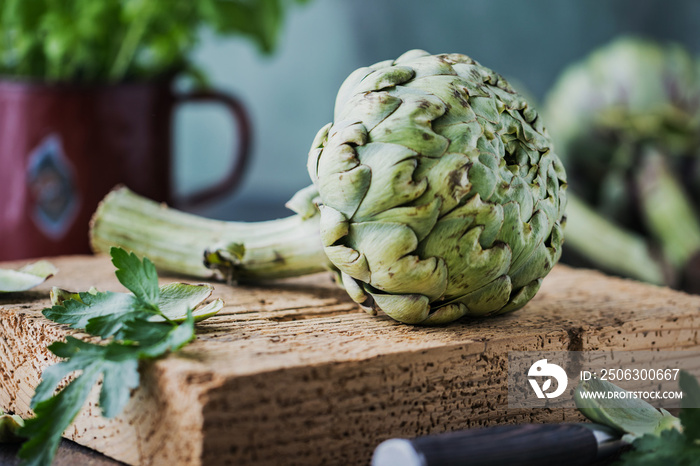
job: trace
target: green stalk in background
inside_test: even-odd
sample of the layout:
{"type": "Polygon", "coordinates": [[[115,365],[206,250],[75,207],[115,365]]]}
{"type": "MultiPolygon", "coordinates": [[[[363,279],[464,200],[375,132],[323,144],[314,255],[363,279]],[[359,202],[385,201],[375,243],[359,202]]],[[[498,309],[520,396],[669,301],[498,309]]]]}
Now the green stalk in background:
{"type": "Polygon", "coordinates": [[[622,228],[598,214],[576,196],[570,194],[567,208],[566,247],[572,247],[587,258],[605,269],[633,278],[655,284],[663,284],[665,280],[663,267],[651,252],[648,241],[639,235],[622,228]]]}
{"type": "Polygon", "coordinates": [[[700,250],[700,225],[692,201],[675,175],[670,169],[667,158],[653,149],[649,149],[641,158],[639,170],[635,173],[642,215],[653,239],[662,245],[666,256],[674,267],[682,269],[690,258],[700,250]]]}

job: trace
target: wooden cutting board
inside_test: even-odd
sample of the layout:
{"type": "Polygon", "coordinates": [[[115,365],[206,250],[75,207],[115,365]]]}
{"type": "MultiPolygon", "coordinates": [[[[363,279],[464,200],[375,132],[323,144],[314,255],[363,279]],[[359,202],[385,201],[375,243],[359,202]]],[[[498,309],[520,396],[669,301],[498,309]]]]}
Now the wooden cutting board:
{"type": "MultiPolygon", "coordinates": [[[[142,383],[122,415],[110,422],[101,418],[94,397],[64,436],[132,465],[303,464],[367,464],[375,446],[384,439],[399,436],[408,437],[470,427],[507,423],[577,421],[583,418],[574,410],[507,410],[507,351],[543,350],[652,349],[699,349],[700,297],[606,276],[600,273],[557,266],[547,278],[537,297],[519,312],[498,318],[465,320],[437,329],[398,324],[385,316],[373,317],[364,313],[324,274],[256,286],[228,286],[216,283],[215,295],[226,300],[226,308],[217,316],[200,324],[196,341],[179,354],[142,366],[142,383]]],[[[122,291],[107,257],[78,256],[51,259],[61,272],[35,291],[0,296],[0,408],[23,415],[30,414],[28,404],[43,368],[56,361],[45,347],[71,331],[45,320],[39,311],[47,305],[50,286],[82,291],[94,286],[102,290],[122,291]]]]}

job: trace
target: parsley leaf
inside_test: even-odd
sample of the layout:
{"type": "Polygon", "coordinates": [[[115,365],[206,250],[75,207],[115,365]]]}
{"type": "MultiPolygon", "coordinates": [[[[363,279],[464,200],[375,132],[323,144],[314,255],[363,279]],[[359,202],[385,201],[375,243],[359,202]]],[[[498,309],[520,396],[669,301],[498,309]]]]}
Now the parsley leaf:
{"type": "Polygon", "coordinates": [[[661,465],[670,466],[697,466],[700,455],[700,446],[687,441],[686,437],[676,429],[667,429],[657,435],[646,434],[633,442],[633,450],[621,455],[618,465],[629,466],[657,466],[661,465]]]}
{"type": "Polygon", "coordinates": [[[60,323],[65,323],[107,340],[93,344],[68,335],[65,342],[55,342],[48,347],[50,351],[64,360],[45,369],[32,401],[35,417],[27,421],[17,434],[29,439],[18,452],[25,466],[50,465],[63,433],[77,416],[94,386],[102,379],[99,397],[99,405],[105,417],[113,417],[120,413],[130,398],[131,391],[139,385],[139,360],[159,357],[178,350],[194,339],[195,312],[200,320],[214,314],[224,306],[220,298],[205,306],[199,306],[212,292],[212,286],[176,283],[159,287],[153,264],[148,259],[140,260],[134,255],[114,247],[111,252],[118,280],[134,294],[91,291],[83,293],[74,293],[56,289],[51,292],[54,306],[43,311],[45,317],[60,323]],[[68,384],[56,393],[57,388],[65,378],[74,375],[68,384]]]}
{"type": "Polygon", "coordinates": [[[138,300],[132,295],[124,293],[104,292],[88,293],[78,293],[79,299],[70,299],[52,307],[43,310],[43,316],[58,323],[71,324],[71,328],[84,329],[90,334],[104,338],[112,336],[117,332],[123,323],[131,319],[144,318],[153,315],[155,311],[143,308],[138,300]]]}
{"type": "Polygon", "coordinates": [[[172,352],[177,351],[195,338],[194,329],[194,319],[190,311],[185,322],[178,325],[138,321],[133,321],[127,322],[123,329],[123,336],[126,341],[139,342],[141,346],[140,357],[148,357],[153,358],[158,357],[168,352],[172,352]]]}
{"type": "Polygon", "coordinates": [[[700,386],[697,379],[685,371],[681,371],[680,376],[680,387],[683,393],[683,398],[681,402],[681,411],[679,416],[683,427],[684,435],[691,441],[696,441],[700,440],[700,386]]]}
{"type": "Polygon", "coordinates": [[[106,418],[119,412],[128,399],[130,390],[138,386],[138,359],[134,357],[138,349],[116,343],[105,345],[98,345],[84,342],[69,336],[65,342],[55,342],[48,348],[55,354],[69,359],[48,368],[43,372],[41,381],[32,400],[32,407],[36,416],[27,420],[19,434],[30,438],[19,451],[19,456],[26,460],[25,465],[45,465],[50,464],[63,432],[73,421],[84,404],[90,392],[101,376],[105,375],[100,396],[100,405],[106,418]],[[82,372],[54,397],[53,393],[60,381],[74,371],[82,372]]]}
{"type": "Polygon", "coordinates": [[[112,262],[118,270],[114,272],[121,284],[134,294],[135,298],[146,308],[154,310],[158,309],[159,290],[156,269],[153,263],[146,257],[142,261],[133,253],[128,253],[123,249],[114,247],[109,251],[112,258],[112,262]]]}
{"type": "Polygon", "coordinates": [[[75,293],[54,287],[52,291],[52,301],[55,305],[42,311],[45,317],[59,323],[70,324],[72,328],[83,329],[89,334],[105,338],[112,337],[121,338],[119,331],[127,321],[147,318],[153,322],[164,321],[181,322],[185,320],[188,311],[192,311],[195,321],[200,321],[217,313],[223,305],[219,299],[205,306],[200,306],[212,293],[213,287],[207,284],[195,285],[180,283],[170,283],[159,288],[159,298],[155,309],[142,306],[142,302],[133,295],[128,293],[100,292],[94,289],[87,292],[75,293]]]}

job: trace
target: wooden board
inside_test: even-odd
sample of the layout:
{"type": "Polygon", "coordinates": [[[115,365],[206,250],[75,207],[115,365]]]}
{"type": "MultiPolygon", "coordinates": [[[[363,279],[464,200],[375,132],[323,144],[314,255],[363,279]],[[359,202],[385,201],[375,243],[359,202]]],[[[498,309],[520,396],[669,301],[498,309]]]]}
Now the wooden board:
{"type": "MultiPolygon", "coordinates": [[[[133,465],[297,464],[366,464],[378,442],[393,436],[413,436],[470,427],[515,422],[553,422],[582,419],[575,410],[507,410],[507,353],[514,350],[699,349],[700,298],[593,272],[558,266],[547,278],[537,297],[519,312],[498,318],[464,320],[446,327],[428,328],[401,325],[384,316],[374,317],[361,313],[327,273],[255,287],[216,285],[215,294],[228,303],[220,315],[200,324],[197,341],[180,354],[143,366],[141,384],[123,414],[111,422],[101,418],[94,397],[65,437],[133,465]]],[[[56,360],[46,350],[46,344],[63,337],[68,330],[41,317],[51,285],[82,291],[93,285],[102,290],[121,291],[108,258],[84,256],[54,259],[61,272],[41,287],[25,293],[0,296],[0,408],[28,416],[29,401],[42,369],[56,360]]]]}

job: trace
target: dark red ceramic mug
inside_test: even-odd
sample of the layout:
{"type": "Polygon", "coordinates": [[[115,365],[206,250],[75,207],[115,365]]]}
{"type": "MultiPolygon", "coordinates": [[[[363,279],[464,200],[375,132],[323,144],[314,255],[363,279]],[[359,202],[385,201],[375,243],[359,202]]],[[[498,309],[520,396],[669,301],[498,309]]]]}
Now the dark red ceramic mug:
{"type": "MultiPolygon", "coordinates": [[[[34,83],[0,81],[0,261],[53,255],[89,252],[88,223],[100,200],[117,184],[124,184],[141,195],[182,208],[191,207],[236,189],[248,159],[250,124],[243,105],[232,96],[214,92],[174,93],[170,82],[121,84],[110,86],[51,85],[34,83]],[[220,183],[185,198],[175,198],[172,183],[172,131],[174,110],[180,104],[194,101],[212,101],[225,105],[233,116],[237,135],[230,172],[220,183]]],[[[203,157],[207,154],[192,154],[203,157]]]]}

